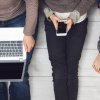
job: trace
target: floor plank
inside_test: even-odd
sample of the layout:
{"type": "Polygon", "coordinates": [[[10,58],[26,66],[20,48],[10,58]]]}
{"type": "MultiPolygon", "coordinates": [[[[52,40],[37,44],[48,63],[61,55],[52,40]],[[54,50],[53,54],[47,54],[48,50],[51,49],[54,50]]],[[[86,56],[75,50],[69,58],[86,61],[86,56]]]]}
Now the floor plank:
{"type": "MultiPolygon", "coordinates": [[[[55,100],[54,97],[53,85],[52,81],[52,77],[32,77],[30,78],[31,92],[32,100],[55,100]]],[[[100,80],[99,78],[95,78],[85,77],[87,78],[83,77],[80,77],[79,80],[80,80],[79,87],[78,100],[100,100],[100,80]]]]}

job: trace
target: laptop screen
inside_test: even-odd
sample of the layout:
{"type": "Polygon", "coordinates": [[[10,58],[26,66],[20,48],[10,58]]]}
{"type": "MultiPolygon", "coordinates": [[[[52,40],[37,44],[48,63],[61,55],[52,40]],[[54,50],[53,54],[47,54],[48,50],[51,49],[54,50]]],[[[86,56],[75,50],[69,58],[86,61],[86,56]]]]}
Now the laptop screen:
{"type": "Polygon", "coordinates": [[[15,62],[11,63],[13,62],[9,63],[8,62],[6,63],[0,63],[0,80],[4,80],[8,79],[6,80],[11,79],[21,79],[22,78],[22,74],[24,65],[24,62],[15,62]]]}

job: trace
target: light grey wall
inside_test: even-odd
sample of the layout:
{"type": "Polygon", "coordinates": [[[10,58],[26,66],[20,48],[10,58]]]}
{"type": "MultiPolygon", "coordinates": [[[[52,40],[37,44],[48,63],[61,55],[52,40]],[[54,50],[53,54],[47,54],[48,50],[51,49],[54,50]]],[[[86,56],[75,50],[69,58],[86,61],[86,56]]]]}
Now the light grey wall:
{"type": "MultiPolygon", "coordinates": [[[[82,54],[81,61],[80,59],[79,72],[79,93],[78,100],[100,100],[100,75],[95,72],[92,67],[92,64],[98,52],[97,49],[97,42],[99,38],[100,32],[100,10],[99,10],[95,7],[93,7],[89,13],[89,17],[88,32],[86,40],[82,54]]],[[[54,97],[53,87],[52,78],[52,71],[50,63],[48,59],[48,55],[46,41],[45,33],[44,29],[44,25],[43,21],[44,21],[43,13],[40,14],[39,32],[37,43],[34,51],[33,56],[31,63],[29,67],[30,78],[31,92],[32,100],[55,100],[54,97]]]]}

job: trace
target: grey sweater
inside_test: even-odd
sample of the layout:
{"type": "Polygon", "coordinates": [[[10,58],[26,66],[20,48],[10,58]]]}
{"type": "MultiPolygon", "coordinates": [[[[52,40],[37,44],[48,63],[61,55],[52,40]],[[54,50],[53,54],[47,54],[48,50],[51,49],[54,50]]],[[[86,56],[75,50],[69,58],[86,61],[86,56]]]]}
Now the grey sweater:
{"type": "Polygon", "coordinates": [[[80,14],[81,15],[85,14],[90,8],[93,4],[94,4],[95,0],[44,0],[45,4],[54,11],[61,12],[71,12],[75,10],[79,12],[80,14]]]}
{"type": "Polygon", "coordinates": [[[91,6],[94,4],[95,0],[44,0],[44,2],[46,6],[44,9],[44,12],[47,18],[48,17],[51,15],[52,15],[53,11],[54,12],[64,13],[71,12],[69,16],[67,17],[69,17],[73,20],[74,24],[80,19],[80,17],[87,13],[91,6]],[[49,10],[46,9],[49,8],[49,10]]]}
{"type": "MultiPolygon", "coordinates": [[[[82,15],[86,13],[90,8],[95,1],[96,0],[4,0],[0,0],[0,21],[4,20],[8,20],[17,16],[24,12],[26,8],[26,22],[24,30],[24,33],[27,35],[31,35],[35,32],[36,22],[37,24],[38,6],[38,1],[42,1],[42,2],[44,1],[45,5],[47,6],[54,11],[61,12],[70,12],[74,11],[74,10],[79,12],[79,15],[82,15]]],[[[73,12],[72,15],[74,15],[73,12]]]]}
{"type": "Polygon", "coordinates": [[[35,32],[36,22],[37,24],[37,19],[38,5],[38,0],[0,0],[0,21],[4,21],[9,20],[21,14],[26,11],[26,18],[24,30],[24,34],[27,35],[31,35],[35,32]]]}

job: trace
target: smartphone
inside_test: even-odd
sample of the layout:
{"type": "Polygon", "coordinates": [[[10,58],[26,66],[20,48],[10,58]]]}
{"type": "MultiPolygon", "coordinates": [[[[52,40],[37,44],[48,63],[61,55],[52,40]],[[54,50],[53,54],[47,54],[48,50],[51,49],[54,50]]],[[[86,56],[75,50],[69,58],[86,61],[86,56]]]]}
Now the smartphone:
{"type": "Polygon", "coordinates": [[[66,36],[67,34],[67,26],[63,21],[58,23],[58,28],[56,32],[56,36],[66,36]]]}

